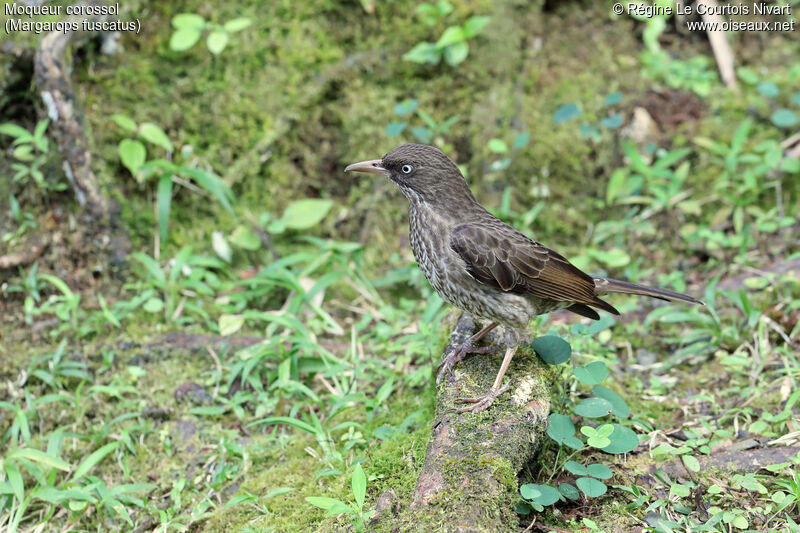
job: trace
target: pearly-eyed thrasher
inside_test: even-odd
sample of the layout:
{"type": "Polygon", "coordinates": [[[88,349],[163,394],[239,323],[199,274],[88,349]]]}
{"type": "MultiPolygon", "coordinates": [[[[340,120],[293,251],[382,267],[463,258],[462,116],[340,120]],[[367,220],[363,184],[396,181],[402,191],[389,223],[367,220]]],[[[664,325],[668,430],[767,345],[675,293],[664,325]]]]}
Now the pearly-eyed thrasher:
{"type": "Polygon", "coordinates": [[[510,386],[510,382],[501,386],[503,377],[518,346],[519,332],[527,328],[532,317],[564,308],[590,319],[600,319],[594,307],[619,315],[618,311],[598,296],[609,293],[624,293],[703,304],[697,299],[675,292],[607,278],[589,276],[563,257],[496,218],[476,201],[457,165],[436,147],[407,143],[392,150],[381,159],[359,162],[346,167],[345,172],[352,171],[381,174],[397,184],[410,203],[410,241],[417,263],[433,288],[446,302],[492,322],[443,358],[437,383],[468,353],[473,350],[476,342],[499,324],[508,327],[515,338],[507,350],[494,383],[486,395],[476,398],[464,398],[459,401],[473,404],[458,411],[479,411],[485,409],[510,386]]]}

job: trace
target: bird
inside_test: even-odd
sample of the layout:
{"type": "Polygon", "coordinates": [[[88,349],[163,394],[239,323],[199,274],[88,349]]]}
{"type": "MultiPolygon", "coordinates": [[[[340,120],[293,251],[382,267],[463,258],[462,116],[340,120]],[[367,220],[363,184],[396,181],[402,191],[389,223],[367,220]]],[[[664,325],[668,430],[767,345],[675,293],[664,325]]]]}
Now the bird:
{"type": "Polygon", "coordinates": [[[492,387],[484,395],[472,398],[458,398],[459,403],[467,403],[458,412],[485,410],[510,387],[510,380],[503,386],[504,375],[532,318],[561,309],[595,320],[600,318],[597,309],[619,316],[619,310],[599,297],[613,292],[704,305],[701,301],[685,294],[605,277],[594,277],[577,268],[564,257],[495,217],[476,200],[458,166],[438,148],[421,144],[403,144],[385,154],[381,159],[362,161],[348,165],[344,171],[383,175],[397,185],[409,203],[409,234],[411,247],[418,265],[432,287],[444,301],[489,323],[463,343],[447,352],[439,366],[437,384],[453,372],[453,367],[469,353],[476,352],[476,342],[501,323],[510,332],[512,337],[492,387]]]}

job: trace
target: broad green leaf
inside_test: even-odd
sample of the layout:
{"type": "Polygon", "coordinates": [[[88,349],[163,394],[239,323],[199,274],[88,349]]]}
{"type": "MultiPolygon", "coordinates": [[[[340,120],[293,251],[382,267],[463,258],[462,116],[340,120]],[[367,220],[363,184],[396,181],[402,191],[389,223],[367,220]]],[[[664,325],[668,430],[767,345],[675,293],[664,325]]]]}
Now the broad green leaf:
{"type": "Polygon", "coordinates": [[[439,0],[436,4],[435,8],[440,16],[445,16],[449,14],[453,11],[454,7],[448,0],[439,0]]]}
{"type": "Polygon", "coordinates": [[[698,460],[694,456],[690,455],[682,455],[681,458],[684,464],[690,471],[695,472],[700,472],[700,464],[698,460]]]}
{"type": "Polygon", "coordinates": [[[536,484],[525,484],[520,487],[520,493],[523,498],[527,500],[533,500],[541,496],[541,492],[536,484]]]}
{"type": "Polygon", "coordinates": [[[223,26],[225,31],[231,33],[237,32],[242,30],[251,25],[252,22],[249,18],[243,17],[239,18],[236,18],[226,22],[223,26]]]}
{"type": "Polygon", "coordinates": [[[363,508],[366,490],[366,477],[362,467],[359,463],[355,468],[352,475],[351,484],[354,497],[359,510],[363,508]]]}
{"type": "Polygon", "coordinates": [[[497,171],[507,169],[511,162],[511,158],[505,158],[492,162],[489,167],[489,171],[497,171]]]}
{"type": "Polygon", "coordinates": [[[202,16],[192,13],[184,13],[173,16],[172,20],[172,26],[177,29],[188,28],[202,29],[205,24],[205,20],[202,16]]]}
{"type": "Polygon", "coordinates": [[[782,171],[791,174],[800,173],[800,159],[792,157],[786,157],[782,160],[781,169],[782,171]]]}
{"type": "Polygon", "coordinates": [[[290,204],[283,213],[282,220],[285,224],[287,228],[300,230],[301,229],[307,229],[316,225],[325,217],[333,205],[333,201],[326,199],[313,199],[309,198],[296,201],[290,204]]]}
{"type": "Polygon", "coordinates": [[[524,515],[529,515],[533,507],[527,502],[523,500],[519,500],[517,504],[514,509],[517,514],[524,515]]]}
{"type": "Polygon", "coordinates": [[[574,408],[574,412],[579,415],[589,418],[597,418],[605,416],[611,411],[612,407],[611,403],[604,399],[595,397],[591,397],[583,400],[574,408]]]}
{"type": "Polygon", "coordinates": [[[488,146],[489,150],[495,153],[503,154],[508,152],[508,148],[506,144],[502,139],[494,138],[489,141],[488,146]]]}
{"type": "Polygon", "coordinates": [[[394,106],[393,111],[395,115],[400,116],[405,116],[411,113],[417,109],[418,105],[418,101],[415,99],[407,99],[401,102],[400,102],[394,106]]]}
{"type": "Polygon", "coordinates": [[[439,40],[436,42],[436,46],[441,49],[456,43],[460,43],[464,41],[465,37],[463,29],[457,26],[451,26],[445,30],[439,40]]]}
{"type": "Polygon", "coordinates": [[[604,106],[611,106],[620,103],[622,99],[622,94],[619,92],[614,92],[607,95],[604,101],[604,106]]]}
{"type": "Polygon", "coordinates": [[[515,138],[512,145],[512,150],[518,150],[526,146],[529,142],[531,135],[527,132],[520,132],[515,138]]]}
{"type": "Polygon", "coordinates": [[[491,18],[487,16],[471,16],[466,22],[463,27],[463,33],[465,38],[471,38],[479,34],[488,23],[490,22],[491,18]]]}
{"type": "Polygon", "coordinates": [[[553,504],[561,499],[560,493],[552,486],[544,484],[528,484],[522,486],[520,493],[526,499],[537,503],[543,506],[548,506],[553,504]],[[526,492],[521,491],[524,487],[526,492]],[[535,495],[538,491],[539,495],[535,495]]]}
{"type": "Polygon", "coordinates": [[[575,431],[575,427],[569,416],[556,413],[552,413],[549,417],[549,425],[547,431],[548,436],[560,444],[564,441],[565,438],[574,436],[575,431]]]}
{"type": "Polygon", "coordinates": [[[565,497],[570,500],[574,501],[580,499],[580,494],[578,490],[572,484],[566,483],[561,483],[558,487],[559,492],[565,497]]]}
{"type": "Polygon", "coordinates": [[[160,232],[161,246],[165,247],[167,242],[169,218],[172,198],[172,176],[169,174],[163,174],[159,179],[157,189],[157,209],[159,229],[160,232]]]}
{"type": "Polygon", "coordinates": [[[596,428],[596,433],[598,436],[609,437],[613,433],[614,429],[614,424],[604,424],[596,428]]]}
{"type": "Polygon", "coordinates": [[[622,419],[627,419],[631,413],[630,409],[624,399],[612,390],[601,385],[596,385],[593,389],[593,394],[597,397],[607,400],[612,406],[612,413],[616,416],[622,419]]]}
{"type": "Polygon", "coordinates": [[[229,34],[224,31],[212,31],[208,36],[206,42],[208,50],[215,55],[221,53],[224,49],[228,42],[229,38],[229,34]]]}
{"type": "Polygon", "coordinates": [[[329,509],[328,516],[336,515],[341,514],[358,514],[358,512],[350,506],[342,502],[339,502],[329,509]]]}
{"type": "Polygon", "coordinates": [[[583,465],[575,461],[569,460],[564,465],[565,469],[571,473],[580,476],[585,476],[589,474],[587,468],[583,465]]]}
{"type": "Polygon", "coordinates": [[[553,122],[556,124],[560,124],[566,122],[579,116],[583,113],[575,103],[568,103],[559,107],[556,111],[553,116],[553,122]]]}
{"type": "Polygon", "coordinates": [[[775,98],[780,94],[780,90],[775,83],[765,81],[758,83],[756,87],[758,92],[763,96],[767,98],[775,98]]]}
{"type": "Polygon", "coordinates": [[[139,169],[146,162],[146,149],[144,145],[137,140],[129,139],[123,139],[120,143],[118,148],[121,161],[124,166],[135,176],[139,169]]]}
{"type": "Polygon", "coordinates": [[[85,475],[108,455],[115,451],[121,444],[118,440],[105,445],[96,450],[82,461],[75,471],[70,481],[76,481],[85,475]]]}
{"type": "Polygon", "coordinates": [[[533,341],[532,346],[535,352],[547,363],[553,365],[560,364],[570,359],[571,355],[571,347],[568,342],[557,336],[552,335],[538,337],[533,341]]]}
{"type": "Polygon", "coordinates": [[[163,310],[164,306],[164,302],[159,298],[153,297],[150,298],[143,304],[142,309],[150,313],[157,313],[163,310]]]}
{"type": "Polygon", "coordinates": [[[156,124],[149,122],[143,122],[139,128],[139,135],[147,141],[163,148],[168,152],[172,152],[173,148],[172,143],[162,129],[156,124]]]}
{"type": "Polygon", "coordinates": [[[224,336],[228,336],[233,334],[240,330],[245,321],[243,315],[220,315],[218,326],[219,324],[220,335],[224,336]]]}
{"type": "Polygon", "coordinates": [[[601,361],[595,361],[586,365],[573,368],[573,373],[578,381],[587,385],[595,385],[601,383],[607,376],[609,371],[607,365],[601,361]]]}
{"type": "Polygon", "coordinates": [[[42,151],[46,151],[47,147],[47,141],[44,134],[49,124],[49,119],[45,119],[38,122],[35,127],[33,134],[33,136],[36,141],[37,148],[42,151]]]}
{"type": "Polygon", "coordinates": [[[605,465],[600,463],[594,463],[586,467],[589,475],[596,478],[603,479],[610,479],[613,475],[612,471],[605,465]]]}
{"type": "Polygon", "coordinates": [[[430,144],[433,138],[433,133],[428,128],[424,127],[413,127],[410,131],[420,143],[425,144],[430,144]]]}
{"type": "Polygon", "coordinates": [[[614,428],[613,432],[609,437],[612,443],[601,449],[607,453],[618,454],[631,452],[640,444],[637,435],[630,428],[617,424],[613,424],[614,428]]]}
{"type": "Polygon", "coordinates": [[[385,129],[387,137],[394,137],[398,135],[404,131],[407,125],[407,122],[390,122],[385,129]]]}
{"type": "Polygon", "coordinates": [[[544,484],[540,484],[539,487],[540,492],[542,493],[541,496],[535,499],[536,502],[544,506],[553,504],[561,499],[560,494],[557,489],[549,485],[544,484]]]}
{"type": "Polygon", "coordinates": [[[344,503],[339,500],[333,498],[323,497],[306,497],[305,500],[309,503],[315,506],[323,509],[328,510],[334,507],[335,505],[344,503]]]}
{"type": "Polygon", "coordinates": [[[612,248],[608,250],[590,250],[590,255],[607,266],[613,268],[620,268],[628,265],[631,261],[630,255],[625,250],[618,248],[612,248]]]}
{"type": "Polygon", "coordinates": [[[752,69],[745,67],[738,67],[737,70],[737,74],[740,79],[745,83],[749,85],[756,85],[758,82],[758,76],[752,69]]]}
{"type": "Polygon", "coordinates": [[[192,28],[179,28],[171,35],[169,46],[174,51],[184,51],[195,45],[200,38],[202,33],[200,29],[192,28]]]}
{"type": "Polygon", "coordinates": [[[28,142],[33,140],[33,136],[30,132],[18,125],[11,123],[0,124],[0,134],[2,134],[17,138],[18,139],[23,139],[28,142]]]}
{"type": "Polygon", "coordinates": [[[258,236],[246,225],[239,225],[234,230],[229,237],[230,243],[239,248],[252,251],[255,251],[261,248],[262,243],[258,236]]]}
{"type": "Polygon", "coordinates": [[[435,44],[427,42],[423,42],[418,44],[408,52],[401,56],[404,60],[420,64],[438,64],[441,59],[442,52],[435,44]]]}
{"type": "Polygon", "coordinates": [[[594,498],[601,496],[607,492],[607,486],[599,480],[586,477],[581,477],[576,480],[576,485],[587,497],[594,498]]]}
{"type": "Polygon", "coordinates": [[[120,114],[115,114],[110,117],[118,126],[128,131],[132,132],[136,130],[137,126],[136,122],[130,118],[124,115],[120,114]]]}
{"type": "Polygon", "coordinates": [[[607,128],[612,129],[616,129],[620,127],[623,122],[623,118],[621,114],[617,113],[606,117],[605,117],[600,120],[600,124],[607,128]]]}
{"type": "Polygon", "coordinates": [[[674,483],[670,485],[670,494],[677,497],[682,498],[688,497],[691,493],[690,487],[685,484],[678,483],[674,483]]]}
{"type": "Polygon", "coordinates": [[[772,114],[771,119],[772,123],[777,126],[783,128],[787,128],[795,126],[800,120],[795,112],[789,109],[782,108],[777,110],[772,114]]]}
{"type": "Polygon", "coordinates": [[[749,523],[746,517],[741,514],[737,514],[739,515],[735,515],[731,521],[731,524],[735,527],[742,530],[748,529],[749,523]]]}
{"type": "MultiPolygon", "coordinates": [[[[15,159],[19,161],[28,162],[32,161],[36,158],[33,154],[33,146],[25,144],[27,145],[22,145],[15,148],[12,155],[15,159]]],[[[25,172],[25,174],[31,173],[27,167],[23,166],[13,167],[25,172]]],[[[14,179],[17,181],[17,178],[14,179]]]]}
{"type": "Polygon", "coordinates": [[[280,487],[273,489],[263,496],[265,498],[270,498],[278,496],[289,493],[295,490],[294,488],[284,487],[280,487]]]}
{"type": "Polygon", "coordinates": [[[463,62],[467,57],[469,53],[469,46],[467,42],[463,41],[448,45],[444,50],[444,59],[447,64],[454,67],[463,62]]]}

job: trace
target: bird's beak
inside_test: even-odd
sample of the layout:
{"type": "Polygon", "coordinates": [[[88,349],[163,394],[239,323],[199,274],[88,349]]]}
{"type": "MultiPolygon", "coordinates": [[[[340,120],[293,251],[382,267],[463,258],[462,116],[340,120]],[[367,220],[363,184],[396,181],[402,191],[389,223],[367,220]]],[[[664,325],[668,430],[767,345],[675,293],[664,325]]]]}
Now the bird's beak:
{"type": "Polygon", "coordinates": [[[345,172],[351,172],[349,171],[379,174],[388,175],[389,173],[387,169],[383,167],[383,162],[379,159],[377,160],[369,160],[356,163],[349,165],[345,168],[345,172]]]}

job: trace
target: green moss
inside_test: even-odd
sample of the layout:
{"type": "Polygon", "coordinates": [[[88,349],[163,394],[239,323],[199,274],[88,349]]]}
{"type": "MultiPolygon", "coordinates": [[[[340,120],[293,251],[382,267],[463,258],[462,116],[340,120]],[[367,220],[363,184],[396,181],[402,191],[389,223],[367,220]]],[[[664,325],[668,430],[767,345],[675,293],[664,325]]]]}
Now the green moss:
{"type": "MultiPolygon", "coordinates": [[[[361,233],[364,213],[375,208],[372,181],[342,176],[341,169],[353,159],[378,157],[398,143],[414,140],[408,136],[388,140],[382,130],[394,117],[392,107],[401,99],[414,96],[439,122],[456,115],[462,118],[447,139],[437,139],[461,163],[468,163],[473,188],[480,199],[496,206],[498,191],[507,185],[515,187],[515,205],[530,206],[538,199],[530,190],[544,184],[556,200],[596,192],[586,188],[585,177],[608,167],[580,138],[577,126],[553,127],[552,112],[565,101],[585,102],[588,109],[601,99],[609,72],[613,73],[619,89],[626,93],[640,87],[637,62],[624,59],[639,46],[629,20],[594,27],[592,42],[585,39],[585,29],[573,21],[605,17],[603,6],[570,5],[544,23],[537,8],[510,1],[454,2],[454,13],[433,29],[408,19],[417,3],[408,1],[378,4],[373,18],[354,5],[346,7],[320,0],[298,6],[289,2],[247,3],[213,8],[197,1],[131,7],[132,15],[148,16],[143,35],[123,35],[124,56],[96,57],[90,71],[76,66],[80,93],[99,154],[96,161],[102,179],[124,189],[130,205],[122,208],[126,225],[134,230],[135,244],[147,243],[155,229],[150,198],[119,163],[116,144],[126,135],[108,118],[112,113],[126,113],[138,122],[153,121],[162,126],[177,147],[192,146],[192,162],[212,167],[233,186],[243,210],[276,212],[291,199],[306,196],[334,197],[342,204],[357,206],[336,229],[352,236],[361,233]],[[415,42],[435,40],[448,25],[474,14],[491,14],[493,21],[471,47],[471,55],[458,69],[414,65],[399,59],[415,42]],[[171,17],[178,12],[196,12],[215,22],[250,15],[254,25],[236,36],[218,58],[210,54],[201,43],[181,54],[167,49],[171,17]],[[491,156],[485,146],[489,139],[525,129],[532,133],[533,142],[517,156],[507,173],[485,173],[491,156]],[[559,27],[538,51],[534,39],[545,28],[559,27]],[[564,47],[579,48],[572,54],[559,53],[564,47]],[[551,61],[551,53],[558,51],[559,62],[551,61]],[[487,77],[483,66],[490,65],[491,75],[487,77]]],[[[207,241],[211,229],[230,228],[234,223],[214,203],[187,191],[178,191],[172,213],[172,246],[207,241]]],[[[406,209],[404,201],[392,193],[371,220],[370,245],[382,250],[379,235],[387,235],[394,251],[406,209]]],[[[563,243],[584,230],[573,222],[586,216],[577,210],[548,217],[558,202],[548,203],[539,219],[538,236],[558,232],[563,243]]],[[[160,149],[148,146],[149,156],[162,157],[160,149]]]]}
{"type": "MultiPolygon", "coordinates": [[[[270,449],[253,457],[253,464],[239,489],[259,496],[259,502],[267,512],[263,514],[251,506],[240,505],[221,510],[204,525],[203,531],[237,531],[246,524],[259,528],[275,527],[274,531],[338,531],[349,523],[346,517],[325,519],[325,512],[312,506],[305,501],[306,496],[322,496],[336,498],[345,502],[352,502],[350,483],[351,468],[345,474],[316,478],[317,474],[326,467],[326,463],[311,456],[304,450],[308,447],[315,448],[313,438],[298,434],[287,447],[281,450],[270,449]],[[276,487],[292,487],[293,492],[269,499],[262,497],[276,487]]],[[[410,412],[421,410],[422,416],[417,426],[394,440],[386,440],[369,450],[363,466],[368,477],[366,510],[374,506],[375,499],[388,487],[394,490],[401,505],[406,506],[414,489],[419,469],[425,456],[425,447],[429,438],[433,399],[433,389],[423,390],[402,389],[399,393],[392,396],[384,411],[366,425],[365,431],[369,432],[383,425],[398,426],[410,412]]]]}

